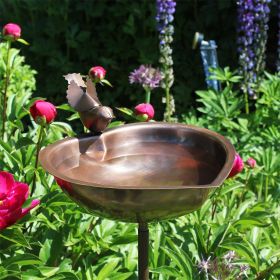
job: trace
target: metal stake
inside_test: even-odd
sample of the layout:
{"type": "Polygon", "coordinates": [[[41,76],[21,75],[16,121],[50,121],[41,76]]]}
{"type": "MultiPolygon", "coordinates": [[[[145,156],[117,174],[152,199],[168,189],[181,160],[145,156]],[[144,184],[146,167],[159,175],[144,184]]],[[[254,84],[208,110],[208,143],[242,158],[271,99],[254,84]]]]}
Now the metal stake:
{"type": "Polygon", "coordinates": [[[149,233],[148,224],[146,223],[139,223],[138,232],[138,279],[141,280],[148,280],[149,278],[149,269],[148,264],[149,256],[148,258],[149,244],[149,233]]]}

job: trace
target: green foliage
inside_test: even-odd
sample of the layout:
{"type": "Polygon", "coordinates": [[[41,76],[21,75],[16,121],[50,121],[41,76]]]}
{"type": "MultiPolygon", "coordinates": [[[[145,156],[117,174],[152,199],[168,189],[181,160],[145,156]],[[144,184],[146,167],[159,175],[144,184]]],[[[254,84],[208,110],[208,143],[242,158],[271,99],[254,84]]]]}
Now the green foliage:
{"type": "MultiPolygon", "coordinates": [[[[0,0],[0,10],[4,11],[0,20],[2,26],[7,22],[16,22],[22,26],[22,36],[30,43],[30,47],[22,47],[23,51],[32,67],[38,71],[38,91],[36,95],[44,96],[58,105],[64,101],[66,83],[61,76],[71,72],[80,72],[86,74],[89,68],[94,65],[102,65],[108,70],[107,75],[114,87],[100,90],[100,98],[106,105],[120,107],[120,106],[133,107],[143,100],[143,92],[138,86],[129,86],[128,77],[129,73],[141,64],[147,64],[158,65],[158,38],[155,19],[155,0],[132,1],[126,0],[111,1],[107,0],[76,1],[72,0],[47,1],[42,0],[0,0]]],[[[207,39],[216,39],[219,47],[219,60],[222,65],[237,64],[235,40],[235,1],[229,0],[203,1],[178,1],[175,19],[174,49],[173,53],[176,82],[172,88],[172,93],[176,100],[176,113],[186,112],[192,103],[193,93],[201,84],[204,78],[200,55],[198,50],[192,50],[192,42],[195,31],[199,31],[205,34],[207,39]],[[217,28],[222,22],[224,28],[217,28]]],[[[157,119],[161,119],[164,109],[161,103],[163,92],[156,90],[153,99],[153,105],[157,105],[157,119]]]]}
{"type": "MultiPolygon", "coordinates": [[[[218,92],[211,90],[197,92],[198,108],[190,111],[187,116],[182,117],[183,122],[207,127],[229,137],[244,160],[251,156],[257,160],[257,167],[250,169],[246,167],[244,171],[232,179],[227,180],[221,188],[213,192],[201,209],[178,219],[150,225],[150,255],[151,279],[159,280],[170,279],[192,280],[217,279],[263,279],[272,280],[280,278],[280,205],[280,166],[278,137],[280,133],[279,128],[279,76],[267,74],[266,78],[262,81],[258,90],[259,99],[249,115],[244,113],[243,96],[238,89],[239,76],[227,68],[213,71],[213,78],[218,78],[222,83],[222,90],[218,92]],[[231,251],[235,251],[235,258],[230,262],[226,255],[231,251]],[[205,262],[209,265],[208,270],[202,268],[205,262]],[[241,270],[246,266],[246,272],[241,270]]],[[[133,224],[126,224],[92,216],[69,199],[56,184],[53,177],[47,174],[41,167],[35,169],[36,144],[38,140],[38,125],[29,117],[28,108],[34,100],[31,95],[35,88],[34,71],[25,64],[23,56],[17,56],[14,60],[15,66],[8,92],[8,123],[3,140],[0,140],[0,169],[13,173],[16,179],[31,184],[35,171],[37,180],[36,189],[33,196],[41,199],[40,205],[16,224],[0,232],[0,279],[14,279],[39,280],[48,279],[87,280],[104,279],[127,280],[137,279],[137,227],[133,224]]],[[[43,147],[67,135],[74,135],[70,125],[63,122],[54,122],[45,131],[43,147]]],[[[74,112],[64,103],[58,107],[59,111],[74,112]]],[[[5,67],[5,60],[1,57],[1,75],[3,78],[5,67]]],[[[119,109],[131,118],[133,112],[126,109],[119,109]]],[[[5,49],[1,44],[1,53],[5,58],[5,49]]],[[[122,125],[122,122],[116,121],[111,126],[122,125]]],[[[13,49],[12,54],[19,52],[13,49]]],[[[70,119],[76,119],[73,114],[70,119]]]]}

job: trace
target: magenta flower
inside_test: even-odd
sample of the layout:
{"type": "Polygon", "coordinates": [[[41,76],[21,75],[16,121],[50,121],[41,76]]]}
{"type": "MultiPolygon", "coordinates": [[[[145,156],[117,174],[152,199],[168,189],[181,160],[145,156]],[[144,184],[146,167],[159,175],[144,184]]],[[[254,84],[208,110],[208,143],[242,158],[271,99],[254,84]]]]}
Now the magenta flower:
{"type": "Polygon", "coordinates": [[[30,206],[26,208],[22,208],[23,204],[27,200],[29,193],[29,189],[28,185],[20,182],[16,182],[13,177],[13,175],[9,173],[4,171],[0,171],[0,230],[4,229],[7,227],[12,225],[27,214],[36,206],[41,202],[37,199],[33,200],[30,206]]]}
{"type": "Polygon", "coordinates": [[[2,31],[5,38],[15,40],[19,39],[21,35],[21,29],[19,25],[12,23],[8,23],[3,27],[3,31],[2,31]]]}
{"type": "Polygon", "coordinates": [[[252,169],[254,169],[256,165],[256,160],[251,157],[246,161],[246,164],[252,169]]]}
{"type": "Polygon", "coordinates": [[[234,176],[242,171],[244,167],[244,164],[242,159],[238,153],[236,153],[235,156],[234,163],[231,171],[229,175],[228,174],[228,178],[230,178],[234,176]]]}
{"type": "Polygon", "coordinates": [[[135,114],[138,116],[143,116],[143,118],[147,121],[151,120],[154,116],[154,109],[152,105],[148,103],[141,103],[135,107],[135,114]]]}

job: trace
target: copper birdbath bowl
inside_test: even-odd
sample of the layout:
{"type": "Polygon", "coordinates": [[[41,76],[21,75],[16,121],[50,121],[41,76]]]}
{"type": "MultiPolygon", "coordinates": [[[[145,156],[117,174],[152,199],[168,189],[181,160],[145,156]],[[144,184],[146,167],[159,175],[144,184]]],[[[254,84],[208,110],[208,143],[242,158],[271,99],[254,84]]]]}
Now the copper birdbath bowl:
{"type": "Polygon", "coordinates": [[[200,208],[207,198],[210,191],[214,188],[220,186],[227,177],[233,165],[235,150],[229,141],[221,135],[209,130],[188,125],[153,122],[132,124],[106,130],[100,136],[88,136],[80,138],[67,138],[50,145],[40,152],[40,161],[43,167],[51,174],[65,182],[63,190],[68,193],[71,198],[98,216],[121,221],[138,223],[139,279],[148,279],[148,223],[166,219],[175,218],[200,208]]]}

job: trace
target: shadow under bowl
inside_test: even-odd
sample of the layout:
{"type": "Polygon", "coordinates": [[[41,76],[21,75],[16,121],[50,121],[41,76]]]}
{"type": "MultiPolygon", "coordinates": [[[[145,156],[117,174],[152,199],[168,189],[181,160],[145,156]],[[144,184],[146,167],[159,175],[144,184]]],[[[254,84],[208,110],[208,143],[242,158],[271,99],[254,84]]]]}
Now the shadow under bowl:
{"type": "Polygon", "coordinates": [[[226,138],[210,130],[186,125],[155,122],[125,125],[107,130],[98,136],[87,136],[79,138],[66,138],[48,146],[40,152],[39,159],[44,169],[56,177],[63,190],[69,194],[72,199],[95,214],[106,218],[129,222],[149,222],[178,217],[198,209],[205,202],[211,189],[219,186],[227,177],[233,165],[235,153],[234,147],[226,138]]]}

